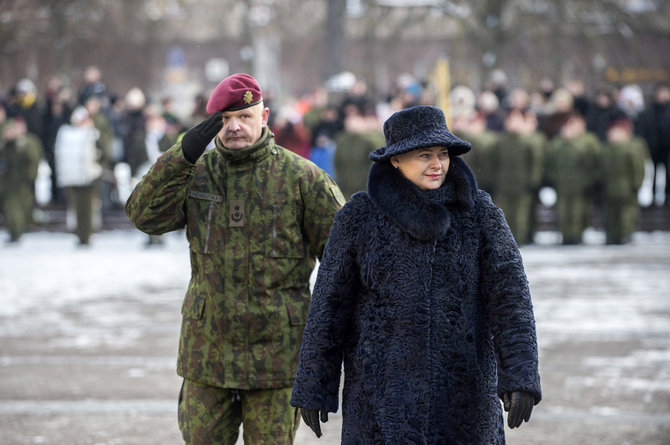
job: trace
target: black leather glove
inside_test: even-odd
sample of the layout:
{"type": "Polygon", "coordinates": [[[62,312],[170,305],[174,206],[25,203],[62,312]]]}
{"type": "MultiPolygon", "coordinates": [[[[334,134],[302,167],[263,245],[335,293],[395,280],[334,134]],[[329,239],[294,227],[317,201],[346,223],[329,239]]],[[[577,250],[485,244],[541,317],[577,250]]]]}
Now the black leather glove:
{"type": "Polygon", "coordinates": [[[523,421],[527,422],[530,418],[533,407],[535,403],[535,399],[532,395],[525,392],[507,392],[503,394],[504,410],[508,412],[508,426],[511,428],[519,427],[523,421]]]}
{"type": "Polygon", "coordinates": [[[328,415],[327,411],[321,411],[309,409],[300,408],[302,417],[306,425],[311,428],[318,438],[320,438],[322,434],[319,420],[324,423],[328,421],[328,415]]]}
{"type": "Polygon", "coordinates": [[[181,143],[184,156],[190,163],[195,163],[202,154],[209,143],[223,127],[222,116],[222,112],[216,112],[200,123],[189,130],[182,138],[181,143]]]}

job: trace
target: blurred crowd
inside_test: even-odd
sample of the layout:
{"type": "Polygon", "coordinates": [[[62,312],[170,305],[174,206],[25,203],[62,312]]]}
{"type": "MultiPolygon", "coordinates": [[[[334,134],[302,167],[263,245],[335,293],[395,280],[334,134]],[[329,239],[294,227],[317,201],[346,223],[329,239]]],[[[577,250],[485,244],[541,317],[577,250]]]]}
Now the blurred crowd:
{"type": "MultiPolygon", "coordinates": [[[[641,206],[638,195],[643,179],[651,177],[652,199],[643,205],[670,205],[669,159],[670,155],[670,84],[659,84],[646,94],[638,85],[606,86],[589,92],[579,80],[560,87],[545,78],[534,88],[509,87],[505,73],[494,71],[480,92],[459,84],[451,89],[449,105],[437,102],[439,95],[432,84],[409,75],[399,76],[390,92],[374,93],[359,79],[337,92],[321,87],[298,97],[276,99],[270,91],[265,93],[265,103],[271,110],[269,123],[277,143],[313,161],[334,178],[347,198],[357,191],[365,189],[370,162],[368,152],[384,145],[382,123],[394,112],[420,103],[445,107],[451,131],[473,144],[473,151],[463,156],[474,172],[481,188],[488,192],[503,211],[519,245],[532,243],[537,229],[537,206],[545,200],[554,209],[563,244],[580,244],[584,230],[592,224],[594,212],[601,214],[608,244],[626,243],[637,226],[641,206]]],[[[176,109],[172,97],[148,98],[142,90],[134,87],[121,96],[108,91],[100,70],[94,66],[86,68],[77,88],[64,84],[57,76],[48,81],[42,93],[30,79],[22,79],[5,92],[0,92],[0,212],[11,243],[17,241],[31,225],[35,206],[51,206],[67,208],[68,225],[83,246],[88,244],[92,233],[100,226],[104,209],[121,209],[133,186],[161,153],[178,141],[182,133],[205,118],[206,94],[195,96],[188,110],[176,109]]]]}

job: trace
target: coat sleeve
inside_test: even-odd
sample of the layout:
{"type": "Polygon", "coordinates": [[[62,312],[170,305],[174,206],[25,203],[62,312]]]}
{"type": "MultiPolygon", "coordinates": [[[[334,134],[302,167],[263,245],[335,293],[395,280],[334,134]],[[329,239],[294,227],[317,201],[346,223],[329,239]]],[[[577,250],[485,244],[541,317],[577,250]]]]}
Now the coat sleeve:
{"type": "Polygon", "coordinates": [[[480,194],[478,205],[480,206],[482,226],[481,277],[481,292],[486,305],[486,314],[493,338],[498,368],[498,393],[501,397],[504,392],[523,391],[533,395],[537,404],[541,399],[541,391],[538,364],[537,342],[533,310],[528,283],[519,249],[505,220],[502,211],[495,206],[488,195],[480,194]]]}
{"type": "Polygon", "coordinates": [[[338,409],[339,386],[342,363],[347,339],[351,334],[351,317],[359,283],[353,239],[357,227],[355,221],[351,216],[351,201],[336,214],[333,226],[325,248],[318,272],[301,347],[297,373],[292,395],[291,404],[297,407],[334,412],[338,409]]]}
{"type": "Polygon", "coordinates": [[[158,158],[156,162],[136,186],[127,201],[125,207],[126,213],[132,223],[140,230],[146,233],[158,235],[185,227],[186,220],[184,206],[188,188],[195,166],[184,158],[180,143],[178,143],[158,158]]]}

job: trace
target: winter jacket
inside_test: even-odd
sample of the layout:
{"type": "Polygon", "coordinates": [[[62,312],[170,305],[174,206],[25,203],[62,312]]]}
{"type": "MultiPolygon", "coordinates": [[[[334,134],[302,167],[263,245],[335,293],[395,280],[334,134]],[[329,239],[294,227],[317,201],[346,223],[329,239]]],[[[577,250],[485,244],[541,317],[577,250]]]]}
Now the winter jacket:
{"type": "Polygon", "coordinates": [[[271,133],[265,128],[259,142],[247,148],[232,151],[224,148],[217,136],[215,149],[206,150],[195,165],[185,160],[180,142],[160,156],[132,193],[126,205],[127,215],[139,229],[150,234],[160,234],[185,227],[189,243],[192,274],[182,308],[183,317],[178,360],[178,373],[185,378],[224,388],[253,389],[291,387],[295,375],[298,351],[310,299],[309,280],[316,258],[320,258],[336,212],[345,200],[334,182],[311,162],[275,144],[271,133]]]}
{"type": "Polygon", "coordinates": [[[102,167],[99,162],[101,155],[98,147],[99,131],[92,126],[78,126],[65,124],[61,126],[57,134],[55,145],[55,153],[56,175],[59,186],[66,187],[86,186],[90,185],[102,175],[102,167]]]}
{"type": "Polygon", "coordinates": [[[344,362],[342,444],[504,444],[504,430],[500,397],[506,391],[526,391],[541,401],[534,319],[529,290],[520,254],[501,211],[493,205],[488,194],[478,190],[471,171],[459,157],[452,158],[445,184],[440,189],[422,192],[387,163],[372,163],[367,192],[356,193],[336,216],[319,271],[306,326],[291,404],[308,409],[337,411],[341,367],[344,362]]]}

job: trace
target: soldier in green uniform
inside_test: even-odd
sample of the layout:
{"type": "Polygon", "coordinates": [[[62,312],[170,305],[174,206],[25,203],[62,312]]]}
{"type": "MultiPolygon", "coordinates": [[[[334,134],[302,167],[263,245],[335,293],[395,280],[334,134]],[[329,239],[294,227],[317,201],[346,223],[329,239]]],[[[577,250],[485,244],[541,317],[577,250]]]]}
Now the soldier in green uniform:
{"type": "Polygon", "coordinates": [[[503,211],[517,243],[521,245],[532,242],[532,236],[535,198],[542,180],[543,156],[544,137],[536,129],[534,116],[527,116],[520,110],[514,109],[505,116],[504,125],[505,131],[498,136],[494,155],[497,177],[495,202],[503,211]]]}
{"type": "Polygon", "coordinates": [[[485,117],[479,113],[474,113],[466,125],[459,125],[454,127],[454,134],[459,137],[470,142],[473,148],[470,152],[466,153],[463,158],[468,164],[475,175],[479,188],[486,191],[495,199],[497,188],[498,170],[494,155],[495,148],[498,138],[498,133],[487,129],[485,117]]]}
{"type": "Polygon", "coordinates": [[[235,444],[242,423],[245,444],[292,444],[300,415],[289,403],[296,370],[298,353],[310,300],[309,277],[325,246],[335,214],[345,202],[341,191],[328,175],[309,161],[276,144],[267,125],[269,110],[264,106],[260,87],[254,78],[245,74],[235,74],[221,81],[207,103],[208,118],[188,131],[178,143],[162,154],[133,191],[126,204],[126,214],[141,231],[158,235],[185,227],[189,243],[192,275],[182,307],[182,323],[177,371],[184,379],[179,402],[179,424],[184,440],[190,444],[235,444]],[[204,151],[214,137],[215,148],[204,151]]]}
{"type": "Polygon", "coordinates": [[[601,155],[604,195],[606,244],[623,244],[629,242],[632,234],[637,225],[640,211],[637,196],[645,175],[645,164],[648,152],[645,141],[641,138],[633,135],[633,124],[628,118],[622,118],[612,122],[607,132],[607,141],[603,146],[601,155]]]}
{"type": "Polygon", "coordinates": [[[362,190],[366,190],[368,173],[371,165],[369,158],[369,153],[382,146],[385,142],[382,131],[355,131],[351,129],[346,129],[336,137],[336,149],[334,159],[335,176],[338,184],[347,200],[355,193],[362,190]]]}
{"type": "Polygon", "coordinates": [[[555,188],[557,193],[556,210],[558,224],[562,237],[562,243],[567,245],[578,244],[582,242],[582,234],[588,225],[590,221],[594,189],[599,180],[598,173],[600,150],[600,142],[594,134],[586,131],[585,118],[580,114],[576,112],[570,115],[560,129],[559,134],[552,139],[548,148],[545,165],[545,172],[548,183],[555,188]]]}
{"type": "Polygon", "coordinates": [[[32,222],[32,213],[34,205],[34,185],[40,161],[43,155],[42,143],[36,135],[28,132],[25,120],[21,116],[7,120],[2,126],[0,141],[0,209],[4,217],[4,223],[9,233],[9,243],[17,242],[32,222]]]}

